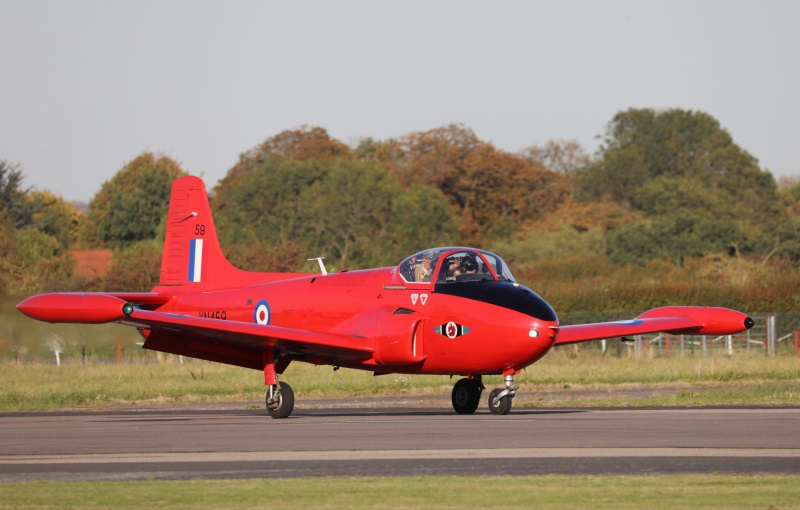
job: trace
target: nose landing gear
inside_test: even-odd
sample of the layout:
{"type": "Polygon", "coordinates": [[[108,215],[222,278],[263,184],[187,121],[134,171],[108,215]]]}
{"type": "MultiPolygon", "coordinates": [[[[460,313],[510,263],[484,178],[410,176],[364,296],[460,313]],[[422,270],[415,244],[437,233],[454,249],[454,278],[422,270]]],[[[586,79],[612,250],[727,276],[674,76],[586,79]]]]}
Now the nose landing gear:
{"type": "MultiPolygon", "coordinates": [[[[473,414],[478,407],[481,393],[485,388],[480,375],[461,379],[454,385],[452,393],[452,404],[455,411],[459,414],[473,414]]],[[[490,393],[488,401],[489,410],[493,414],[504,415],[510,412],[512,405],[512,400],[518,388],[514,383],[514,371],[510,370],[504,373],[505,387],[493,389],[490,393]]]]}
{"type": "Polygon", "coordinates": [[[510,412],[512,405],[512,400],[516,393],[517,387],[513,381],[513,373],[505,374],[504,380],[505,384],[505,389],[498,388],[494,389],[490,392],[488,404],[490,412],[493,414],[504,415],[510,412]]]}

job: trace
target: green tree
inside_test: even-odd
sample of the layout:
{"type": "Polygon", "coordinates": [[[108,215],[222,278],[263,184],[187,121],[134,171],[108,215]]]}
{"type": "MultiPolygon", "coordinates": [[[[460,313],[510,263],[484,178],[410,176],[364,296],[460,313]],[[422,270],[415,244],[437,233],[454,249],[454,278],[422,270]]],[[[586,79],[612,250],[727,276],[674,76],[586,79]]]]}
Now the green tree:
{"type": "Polygon", "coordinates": [[[86,239],[91,244],[114,247],[122,247],[138,241],[156,239],[160,225],[167,213],[172,181],[185,174],[178,163],[166,156],[157,156],[151,153],[143,153],[125,166],[110,180],[105,182],[90,202],[86,239]]]}
{"type": "Polygon", "coordinates": [[[641,261],[645,258],[663,257],[678,262],[685,256],[701,256],[710,250],[736,253],[757,250],[761,233],[781,217],[780,203],[775,182],[771,174],[760,169],[756,159],[738,146],[714,118],[705,113],[681,110],[632,109],[617,114],[607,127],[605,140],[597,162],[578,172],[574,183],[575,195],[579,200],[597,200],[607,196],[630,210],[644,212],[650,223],[621,228],[608,238],[609,257],[619,262],[641,261]]]}
{"type": "Polygon", "coordinates": [[[0,211],[0,292],[6,292],[13,283],[16,275],[19,269],[19,264],[17,259],[16,246],[14,231],[10,220],[4,211],[0,211]]]}
{"type": "Polygon", "coordinates": [[[785,203],[786,207],[790,209],[789,213],[796,214],[800,213],[800,176],[795,176],[791,177],[787,176],[783,176],[778,181],[779,191],[785,203]]]}
{"type": "Polygon", "coordinates": [[[418,185],[409,189],[405,189],[391,199],[391,218],[386,227],[384,237],[381,241],[381,249],[386,256],[380,260],[386,264],[395,264],[410,255],[427,248],[460,244],[459,240],[458,223],[455,216],[450,210],[447,199],[440,190],[428,185],[418,185]]]}
{"type": "Polygon", "coordinates": [[[284,245],[291,242],[305,243],[304,208],[310,205],[302,202],[301,193],[325,176],[326,164],[317,160],[298,161],[283,157],[274,157],[257,161],[248,173],[239,175],[236,179],[226,181],[227,177],[215,188],[211,201],[220,240],[224,247],[236,244],[255,245],[261,244],[274,245],[284,245]]]}
{"type": "Polygon", "coordinates": [[[217,189],[213,201],[220,238],[232,260],[238,257],[254,261],[250,246],[272,246],[296,259],[297,245],[304,246],[302,258],[326,256],[330,268],[357,268],[396,263],[402,258],[435,238],[449,242],[456,237],[455,221],[448,209],[447,201],[438,190],[423,186],[405,190],[384,167],[374,162],[346,158],[326,161],[313,159],[301,161],[276,157],[263,160],[248,174],[241,177],[235,185],[217,189]]]}
{"type": "Polygon", "coordinates": [[[304,245],[297,242],[288,241],[280,245],[272,245],[262,242],[249,244],[239,243],[225,246],[225,253],[229,262],[238,268],[249,271],[280,272],[297,272],[307,262],[306,249],[304,245]]]}
{"type": "Polygon", "coordinates": [[[643,264],[646,259],[660,258],[669,261],[678,266],[682,265],[685,257],[699,258],[711,253],[726,253],[733,255],[739,250],[746,247],[747,238],[731,219],[709,217],[690,211],[681,211],[661,215],[649,221],[616,228],[608,232],[607,253],[610,259],[619,264],[643,264]]]}
{"type": "Polygon", "coordinates": [[[17,266],[11,286],[11,290],[15,292],[33,292],[74,290],[78,283],[74,273],[74,261],[67,251],[60,246],[56,238],[32,226],[26,226],[14,232],[17,266]]]}
{"type": "Polygon", "coordinates": [[[30,220],[28,210],[25,206],[27,191],[22,189],[23,176],[21,168],[18,164],[12,164],[4,160],[0,160],[0,215],[4,215],[11,223],[11,227],[19,228],[29,224],[30,220]]]}
{"type": "Polygon", "coordinates": [[[109,269],[104,286],[107,290],[120,291],[141,292],[148,291],[157,285],[160,277],[161,263],[163,248],[163,241],[153,239],[138,241],[127,245],[114,251],[113,261],[109,269]]]}
{"type": "Polygon", "coordinates": [[[363,161],[339,160],[328,167],[322,178],[301,192],[301,202],[307,204],[300,212],[306,232],[305,236],[308,245],[316,248],[338,261],[342,268],[353,268],[364,267],[381,258],[378,245],[386,225],[391,221],[391,204],[393,197],[400,193],[400,187],[385,169],[374,163],[363,161]]]}
{"type": "Polygon", "coordinates": [[[30,212],[30,224],[38,230],[55,238],[61,247],[68,248],[77,238],[83,218],[83,213],[70,203],[48,191],[31,191],[27,197],[27,207],[30,212]]]}
{"type": "MultiPolygon", "coordinates": [[[[606,194],[619,203],[634,208],[642,207],[634,198],[643,186],[658,178],[694,179],[703,184],[709,192],[719,194],[722,200],[731,200],[730,209],[743,210],[736,202],[747,203],[748,215],[756,214],[762,219],[773,217],[777,211],[777,189],[773,177],[760,169],[756,159],[737,145],[716,119],[705,113],[674,109],[659,112],[651,109],[631,109],[617,114],[607,127],[604,144],[600,150],[600,159],[579,173],[575,183],[575,193],[580,200],[596,200],[606,194]]],[[[704,209],[702,202],[694,207],[704,209]]]]}

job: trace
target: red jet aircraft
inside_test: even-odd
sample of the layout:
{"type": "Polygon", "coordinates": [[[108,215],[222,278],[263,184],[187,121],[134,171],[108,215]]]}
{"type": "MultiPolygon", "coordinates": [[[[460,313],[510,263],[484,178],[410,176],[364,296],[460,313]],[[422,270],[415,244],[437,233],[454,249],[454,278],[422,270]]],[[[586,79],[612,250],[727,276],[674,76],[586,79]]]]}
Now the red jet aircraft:
{"type": "Polygon", "coordinates": [[[472,414],[479,406],[483,375],[503,374],[505,385],[491,391],[487,403],[492,414],[508,414],[517,389],[513,377],[558,345],[657,332],[702,335],[730,335],[752,327],[753,319],[739,312],[722,308],[671,306],[651,310],[632,320],[560,327],[556,313],[543,298],[516,282],[502,258],[481,249],[451,247],[428,249],[410,256],[395,267],[327,273],[320,260],[320,274],[246,272],[233,267],[221,252],[203,181],[188,175],[173,182],[159,285],[148,293],[54,293],[30,297],[19,304],[17,309],[32,318],[53,323],[118,323],[138,328],[145,339],[143,348],[261,370],[268,390],[265,404],[272,418],[288,418],[294,407],[292,387],[276,378],[293,361],[387,373],[461,375],[452,392],[452,406],[458,414],[472,414]]]}

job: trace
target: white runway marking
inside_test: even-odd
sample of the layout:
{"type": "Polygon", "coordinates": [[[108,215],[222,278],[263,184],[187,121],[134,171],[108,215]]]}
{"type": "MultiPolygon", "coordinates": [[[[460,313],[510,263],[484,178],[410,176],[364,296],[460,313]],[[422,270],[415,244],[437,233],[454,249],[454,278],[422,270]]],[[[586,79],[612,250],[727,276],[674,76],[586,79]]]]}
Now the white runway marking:
{"type": "Polygon", "coordinates": [[[716,448],[509,448],[505,449],[446,449],[424,450],[369,450],[353,451],[349,450],[270,452],[210,452],[164,453],[38,455],[0,455],[0,464],[108,464],[153,462],[188,463],[222,462],[301,461],[434,459],[563,458],[680,457],[733,457],[737,458],[754,457],[800,458],[800,449],[716,448]]]}

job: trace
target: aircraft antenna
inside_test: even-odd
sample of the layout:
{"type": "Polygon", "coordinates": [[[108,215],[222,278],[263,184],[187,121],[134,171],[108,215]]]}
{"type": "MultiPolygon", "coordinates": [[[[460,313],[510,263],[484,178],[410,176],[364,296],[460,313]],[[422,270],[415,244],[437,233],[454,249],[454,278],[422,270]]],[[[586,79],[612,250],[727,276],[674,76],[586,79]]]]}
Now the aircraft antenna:
{"type": "Polygon", "coordinates": [[[319,265],[322,275],[327,275],[328,273],[324,265],[323,260],[326,257],[318,257],[314,258],[306,259],[309,261],[317,261],[319,265]]]}

